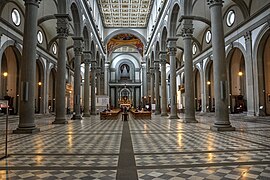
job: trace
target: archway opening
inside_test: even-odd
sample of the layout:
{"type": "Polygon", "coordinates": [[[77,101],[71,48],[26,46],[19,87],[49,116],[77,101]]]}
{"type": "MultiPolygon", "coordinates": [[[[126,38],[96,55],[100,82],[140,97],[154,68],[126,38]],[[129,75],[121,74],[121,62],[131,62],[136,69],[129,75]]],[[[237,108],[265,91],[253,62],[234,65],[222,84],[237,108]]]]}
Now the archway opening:
{"type": "Polygon", "coordinates": [[[270,76],[270,50],[269,52],[270,46],[270,35],[269,35],[266,41],[263,51],[263,60],[264,82],[265,86],[263,91],[266,93],[264,93],[265,105],[265,111],[266,115],[270,115],[270,80],[269,82],[270,76]]]}
{"type": "Polygon", "coordinates": [[[196,69],[195,72],[195,82],[194,80],[195,84],[195,107],[196,111],[201,111],[202,105],[201,90],[201,80],[200,73],[198,69],[196,69]]]}
{"type": "Polygon", "coordinates": [[[36,76],[35,93],[35,113],[43,113],[45,112],[44,105],[44,70],[41,63],[39,59],[38,58],[36,65],[36,76]]]}
{"type": "MultiPolygon", "coordinates": [[[[5,50],[2,56],[1,67],[1,86],[0,91],[1,99],[3,99],[8,100],[9,106],[9,110],[10,114],[14,114],[18,113],[19,93],[19,60],[20,58],[17,51],[15,47],[10,46],[5,49],[5,50]]],[[[3,113],[4,112],[6,110],[2,109],[3,113]]]]}
{"type": "Polygon", "coordinates": [[[56,73],[55,69],[52,69],[50,72],[49,77],[49,81],[48,85],[49,83],[48,92],[48,104],[49,112],[55,112],[55,96],[56,92],[55,91],[56,83],[55,79],[56,81],[56,73]]]}
{"type": "Polygon", "coordinates": [[[230,63],[229,72],[230,86],[230,90],[229,94],[230,98],[230,108],[232,113],[242,113],[240,112],[246,111],[247,100],[246,95],[246,80],[245,63],[244,56],[240,49],[236,48],[234,48],[231,56],[230,63]]]}
{"type": "Polygon", "coordinates": [[[213,63],[211,60],[211,63],[210,61],[207,69],[206,80],[207,89],[206,87],[207,92],[207,94],[206,92],[208,99],[207,97],[207,101],[206,105],[207,103],[206,109],[207,107],[207,111],[212,112],[216,111],[215,110],[215,101],[214,84],[213,67],[213,63]]]}

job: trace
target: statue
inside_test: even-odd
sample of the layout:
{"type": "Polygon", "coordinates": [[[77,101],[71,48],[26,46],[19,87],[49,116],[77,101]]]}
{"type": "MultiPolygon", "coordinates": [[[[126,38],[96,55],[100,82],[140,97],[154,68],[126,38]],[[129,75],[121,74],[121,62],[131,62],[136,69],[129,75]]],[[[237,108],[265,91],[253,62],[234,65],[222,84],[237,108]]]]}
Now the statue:
{"type": "Polygon", "coordinates": [[[129,78],[130,77],[129,70],[130,70],[128,65],[127,64],[123,64],[125,65],[122,65],[120,69],[121,73],[121,78],[129,78]]]}

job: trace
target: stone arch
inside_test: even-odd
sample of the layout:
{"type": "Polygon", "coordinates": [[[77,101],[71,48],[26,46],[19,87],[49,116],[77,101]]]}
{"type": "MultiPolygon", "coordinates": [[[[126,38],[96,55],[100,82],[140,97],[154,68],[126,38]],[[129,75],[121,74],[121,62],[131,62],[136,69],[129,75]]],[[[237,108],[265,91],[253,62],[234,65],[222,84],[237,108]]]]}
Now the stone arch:
{"type": "Polygon", "coordinates": [[[180,7],[178,3],[176,3],[178,2],[174,3],[171,9],[172,9],[172,10],[169,15],[169,21],[167,22],[170,22],[169,27],[169,36],[172,37],[176,37],[176,28],[178,17],[180,11],[180,7]]]}
{"type": "Polygon", "coordinates": [[[195,95],[194,97],[195,99],[195,110],[197,111],[201,111],[202,105],[202,98],[203,98],[201,94],[201,90],[203,86],[202,81],[201,82],[202,78],[201,68],[200,68],[196,65],[194,69],[194,87],[195,93],[194,91],[195,95]]]}
{"type": "Polygon", "coordinates": [[[165,27],[163,27],[161,38],[161,51],[166,51],[166,47],[167,35],[167,28],[165,27]]]}
{"type": "Polygon", "coordinates": [[[154,65],[154,56],[155,58],[154,54],[155,54],[153,50],[151,53],[151,58],[150,59],[151,63],[151,67],[155,66],[154,65]]]}
{"type": "Polygon", "coordinates": [[[87,26],[84,26],[83,31],[84,46],[84,50],[87,51],[90,49],[90,43],[89,32],[87,26]]]}
{"type": "Polygon", "coordinates": [[[257,93],[258,100],[257,98],[255,102],[256,108],[256,114],[259,115],[270,115],[270,107],[269,103],[267,103],[269,100],[270,88],[267,88],[270,86],[268,82],[269,81],[268,77],[269,73],[269,71],[267,68],[266,57],[264,56],[269,56],[268,51],[266,51],[267,47],[266,46],[270,44],[270,27],[266,25],[262,29],[255,40],[254,49],[253,59],[255,59],[254,70],[256,76],[254,76],[254,82],[256,88],[258,88],[254,91],[257,93]]]}
{"type": "Polygon", "coordinates": [[[42,59],[40,58],[39,57],[36,61],[36,75],[35,92],[35,113],[44,113],[44,98],[45,86],[44,88],[45,80],[45,76],[44,78],[45,72],[45,66],[42,59]]]}
{"type": "Polygon", "coordinates": [[[56,69],[54,65],[52,64],[51,63],[48,69],[47,78],[47,99],[48,111],[51,112],[55,112],[55,105],[56,89],[56,69]]]}
{"type": "Polygon", "coordinates": [[[159,41],[156,42],[155,55],[155,59],[158,60],[159,59],[159,55],[160,49],[159,41]]]}
{"type": "Polygon", "coordinates": [[[70,6],[73,19],[74,31],[74,35],[78,37],[82,36],[81,35],[81,19],[80,12],[79,12],[77,4],[73,3],[72,2],[71,6],[70,6]]]}
{"type": "Polygon", "coordinates": [[[94,41],[91,41],[91,45],[90,48],[92,55],[91,56],[91,60],[94,60],[95,58],[95,46],[94,41]]]}
{"type": "Polygon", "coordinates": [[[9,40],[7,41],[1,46],[0,53],[0,65],[1,63],[1,62],[3,54],[7,47],[11,46],[14,47],[15,52],[17,56],[21,56],[22,54],[22,50],[21,46],[20,46],[13,40],[9,40]]]}
{"type": "Polygon", "coordinates": [[[123,34],[127,33],[132,34],[141,40],[141,41],[144,45],[145,47],[147,43],[145,37],[136,31],[135,31],[131,29],[125,29],[123,30],[118,30],[114,31],[107,36],[104,40],[104,44],[107,45],[107,43],[108,43],[110,39],[119,34],[123,34]]]}
{"type": "Polygon", "coordinates": [[[0,75],[1,73],[0,82],[0,94],[1,98],[3,98],[9,100],[9,105],[14,109],[11,113],[11,114],[16,113],[18,112],[19,96],[20,77],[19,73],[20,71],[21,53],[20,53],[18,48],[14,44],[10,44],[10,42],[6,42],[2,47],[1,49],[0,56],[0,75]],[[2,74],[6,71],[7,75],[5,78],[2,74]]]}
{"type": "Polygon", "coordinates": [[[3,1],[1,2],[0,3],[0,16],[2,14],[3,10],[8,3],[12,3],[13,4],[19,9],[20,13],[22,13],[22,17],[24,18],[25,17],[24,8],[23,6],[22,6],[18,3],[14,1],[3,1]]]}
{"type": "Polygon", "coordinates": [[[100,59],[100,55],[98,49],[95,54],[96,55],[95,59],[96,57],[95,61],[96,59],[97,65],[100,59]]]}
{"type": "Polygon", "coordinates": [[[245,47],[239,42],[233,42],[229,48],[225,50],[227,51],[224,53],[226,53],[226,57],[227,61],[229,57],[230,56],[232,51],[234,48],[238,48],[242,53],[244,55],[245,59],[247,59],[246,56],[247,53],[245,47]]]}
{"type": "Polygon", "coordinates": [[[244,19],[248,19],[250,15],[249,9],[247,5],[244,0],[232,0],[239,8],[241,11],[244,17],[244,19]]]}
{"type": "Polygon", "coordinates": [[[140,53],[138,49],[133,45],[123,45],[125,46],[121,45],[117,45],[113,48],[112,52],[113,52],[117,49],[121,47],[127,46],[130,47],[134,48],[138,53],[140,53]]]}
{"type": "Polygon", "coordinates": [[[215,98],[214,100],[215,95],[214,90],[214,82],[213,65],[213,60],[209,58],[209,59],[206,65],[205,70],[205,75],[206,89],[206,107],[207,105],[206,110],[209,111],[214,111],[215,104],[215,98]]]}
{"type": "Polygon", "coordinates": [[[135,81],[135,66],[134,62],[130,61],[132,60],[126,59],[122,59],[120,60],[116,63],[115,68],[117,71],[116,76],[116,80],[118,80],[119,82],[120,78],[120,67],[125,64],[127,64],[130,68],[129,73],[130,71],[130,75],[129,80],[135,81]]]}
{"type": "MultiPolygon", "coordinates": [[[[136,68],[139,68],[140,64],[140,62],[138,58],[136,58],[138,57],[132,54],[129,54],[127,55],[123,53],[117,55],[110,61],[112,62],[116,59],[121,56],[129,56],[133,58],[135,61],[136,59],[136,68]]],[[[114,64],[111,64],[111,68],[113,65],[114,64]]]]}
{"type": "Polygon", "coordinates": [[[246,101],[247,97],[245,96],[247,95],[246,88],[246,81],[247,75],[246,67],[245,58],[244,54],[241,49],[237,47],[233,47],[229,52],[227,58],[227,70],[228,68],[227,74],[228,80],[229,98],[229,102],[231,110],[231,112],[241,112],[246,109],[247,102],[246,101]]]}

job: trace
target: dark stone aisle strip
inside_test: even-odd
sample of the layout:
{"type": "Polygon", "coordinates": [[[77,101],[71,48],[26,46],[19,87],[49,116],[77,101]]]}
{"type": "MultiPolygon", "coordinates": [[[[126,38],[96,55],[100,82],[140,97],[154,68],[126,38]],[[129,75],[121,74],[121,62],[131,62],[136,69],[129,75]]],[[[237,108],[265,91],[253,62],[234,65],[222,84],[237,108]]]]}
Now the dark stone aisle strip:
{"type": "Polygon", "coordinates": [[[122,121],[124,122],[123,127],[121,142],[120,151],[119,155],[117,171],[116,178],[118,180],[136,180],[138,179],[137,170],[134,154],[131,137],[129,127],[128,121],[122,121]]]}

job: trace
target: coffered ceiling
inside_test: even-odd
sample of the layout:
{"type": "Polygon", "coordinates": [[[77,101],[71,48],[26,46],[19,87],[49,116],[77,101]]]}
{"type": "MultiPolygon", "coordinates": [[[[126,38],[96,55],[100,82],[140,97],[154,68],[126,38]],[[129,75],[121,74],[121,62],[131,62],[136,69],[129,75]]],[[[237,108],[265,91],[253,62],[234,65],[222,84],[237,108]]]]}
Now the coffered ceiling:
{"type": "Polygon", "coordinates": [[[152,7],[154,0],[97,0],[102,17],[105,27],[146,27],[149,18],[149,14],[152,8],[152,7]]]}

